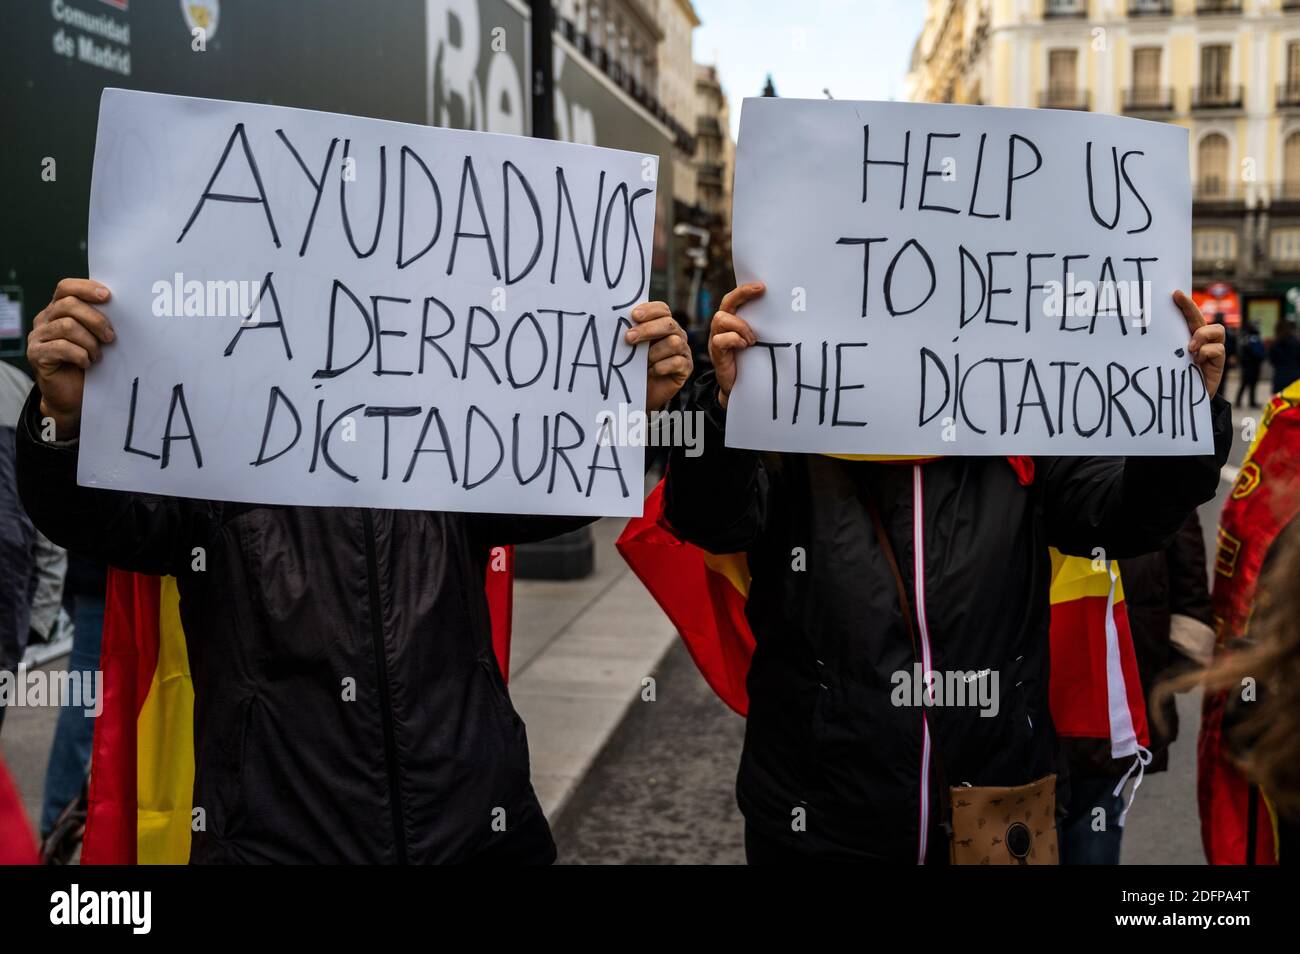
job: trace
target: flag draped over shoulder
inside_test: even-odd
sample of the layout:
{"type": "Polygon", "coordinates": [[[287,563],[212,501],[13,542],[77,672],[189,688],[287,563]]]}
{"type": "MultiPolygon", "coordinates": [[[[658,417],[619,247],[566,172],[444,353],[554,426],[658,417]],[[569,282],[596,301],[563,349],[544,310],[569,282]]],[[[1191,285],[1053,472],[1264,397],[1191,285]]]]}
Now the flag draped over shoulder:
{"type": "Polygon", "coordinates": [[[0,759],[0,865],[36,864],[38,860],[35,839],[26,815],[17,789],[2,759],[0,759]]]}
{"type": "MultiPolygon", "coordinates": [[[[188,862],[192,827],[194,767],[193,722],[194,697],[175,578],[147,576],[109,568],[100,664],[104,680],[104,708],[96,721],[82,864],[183,864],[188,862]]],[[[514,562],[513,547],[494,548],[484,581],[491,618],[493,646],[504,677],[508,677],[514,562]]],[[[0,790],[0,831],[3,835],[3,794],[0,790]]]]}
{"type": "Polygon", "coordinates": [[[746,680],[756,643],[744,611],[751,579],[744,553],[713,555],[679,538],[669,527],[663,515],[664,482],[660,481],[647,498],[642,516],[632,518],[615,544],[622,556],[673,624],[707,683],[727,705],[743,717],[748,711],[746,680]]]}
{"type": "Polygon", "coordinates": [[[87,864],[184,863],[188,860],[194,768],[193,729],[193,694],[174,578],[146,576],[109,568],[100,663],[104,679],[104,704],[95,726],[86,828],[81,861],[87,864]]]}
{"type": "MultiPolygon", "coordinates": [[[[1212,603],[1216,629],[1216,656],[1230,651],[1231,644],[1247,635],[1259,578],[1267,554],[1281,532],[1300,515],[1300,384],[1299,380],[1271,399],[1221,515],[1215,559],[1212,603]]],[[[1203,843],[1208,861],[1213,864],[1271,864],[1277,861],[1273,821],[1269,805],[1238,769],[1224,737],[1224,721],[1230,705],[1227,692],[1217,692],[1205,696],[1198,747],[1198,795],[1203,843]]]]}
{"type": "Polygon", "coordinates": [[[1050,708],[1058,736],[1111,740],[1113,758],[1131,757],[1150,744],[1145,702],[1118,567],[1113,561],[1066,556],[1052,548],[1050,679],[1049,684],[1050,708]]]}
{"type": "MultiPolygon", "coordinates": [[[[1053,550],[1051,703],[1054,722],[1062,736],[1110,738],[1116,758],[1136,754],[1139,747],[1149,744],[1144,701],[1117,568],[1113,563],[1061,556],[1053,550]]],[[[663,481],[648,496],[642,518],[632,518],[616,543],[621,554],[675,626],[706,681],[727,705],[743,716],[748,710],[746,679],[756,642],[744,612],[750,581],[745,554],[710,554],[677,537],[664,518],[663,481]]],[[[1023,485],[1034,480],[1031,458],[1007,458],[1023,485]]],[[[903,458],[851,458],[899,461],[903,458]]]]}

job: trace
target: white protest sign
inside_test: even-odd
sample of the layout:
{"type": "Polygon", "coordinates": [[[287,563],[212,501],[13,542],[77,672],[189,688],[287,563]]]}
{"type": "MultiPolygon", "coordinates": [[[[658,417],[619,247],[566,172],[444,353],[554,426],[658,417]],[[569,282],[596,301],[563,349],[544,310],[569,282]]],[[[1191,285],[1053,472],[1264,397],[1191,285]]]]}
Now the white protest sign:
{"type": "Polygon", "coordinates": [[[642,510],[643,447],[620,446],[609,422],[644,412],[646,354],[623,341],[631,307],[646,297],[658,161],[652,156],[525,138],[434,128],[303,110],[106,89],[101,104],[90,210],[89,273],[113,291],[106,310],[118,337],[87,377],[78,479],[84,485],[201,498],[263,503],[519,513],[633,515],[642,510]]]}
{"type": "Polygon", "coordinates": [[[765,282],[766,294],[742,309],[760,342],[743,353],[728,408],[727,443],[732,446],[802,452],[920,455],[1174,455],[1212,452],[1209,402],[1203,378],[1185,351],[1191,333],[1170,295],[1177,289],[1191,292],[1191,222],[1186,130],[1172,125],[1066,111],[820,100],[746,99],[743,105],[735,180],[733,244],[737,280],[765,282]]]}

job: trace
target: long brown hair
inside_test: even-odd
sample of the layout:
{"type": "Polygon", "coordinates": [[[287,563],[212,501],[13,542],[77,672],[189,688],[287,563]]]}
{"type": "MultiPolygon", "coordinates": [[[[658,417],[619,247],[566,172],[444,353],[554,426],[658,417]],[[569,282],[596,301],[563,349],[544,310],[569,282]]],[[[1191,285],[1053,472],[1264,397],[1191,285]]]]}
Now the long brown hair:
{"type": "Polygon", "coordinates": [[[1247,775],[1260,786],[1282,815],[1300,820],[1300,524],[1286,530],[1275,544],[1276,550],[1260,579],[1247,642],[1240,648],[1218,657],[1207,669],[1171,682],[1164,691],[1177,691],[1199,685],[1209,691],[1239,691],[1250,679],[1258,689],[1257,701],[1241,703],[1244,715],[1232,731],[1231,740],[1247,775]]]}

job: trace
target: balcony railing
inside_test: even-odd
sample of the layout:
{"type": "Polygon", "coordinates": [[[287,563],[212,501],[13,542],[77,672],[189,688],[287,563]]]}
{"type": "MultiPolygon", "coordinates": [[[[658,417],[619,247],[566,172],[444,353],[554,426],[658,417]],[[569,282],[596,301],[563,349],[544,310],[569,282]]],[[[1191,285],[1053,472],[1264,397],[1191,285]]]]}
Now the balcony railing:
{"type": "Polygon", "coordinates": [[[1087,16],[1087,0],[1044,0],[1043,18],[1081,18],[1087,16]]]}
{"type": "Polygon", "coordinates": [[[1039,93],[1038,104],[1040,108],[1090,110],[1090,100],[1088,92],[1071,89],[1050,89],[1039,93]]]}
{"type": "Polygon", "coordinates": [[[1203,179],[1194,183],[1194,201],[1198,203],[1229,203],[1246,201],[1249,192],[1252,203],[1262,207],[1285,205],[1292,207],[1287,213],[1294,213],[1294,207],[1300,204],[1300,175],[1291,179],[1268,183],[1248,184],[1214,178],[1203,179]]]}
{"type": "Polygon", "coordinates": [[[1234,86],[1202,86],[1194,87],[1192,91],[1192,109],[1197,110],[1222,110],[1241,109],[1243,104],[1243,88],[1239,85],[1234,86]]]}
{"type": "Polygon", "coordinates": [[[1227,14],[1242,14],[1242,0],[1197,0],[1196,9],[1198,14],[1206,15],[1227,14]]]}
{"type": "Polygon", "coordinates": [[[1124,112],[1131,114],[1149,114],[1170,113],[1174,110],[1173,101],[1173,91],[1168,88],[1142,87],[1135,87],[1124,90],[1124,112]]]}
{"type": "Polygon", "coordinates": [[[1194,203],[1221,203],[1241,201],[1242,195],[1235,182],[1217,178],[1204,178],[1197,181],[1194,186],[1194,203]]]}
{"type": "MultiPolygon", "coordinates": [[[[1300,82],[1291,81],[1277,85],[1276,104],[1278,108],[1300,108],[1300,82]]],[[[1295,1],[1300,5],[1300,0],[1295,1]]]]}
{"type": "Polygon", "coordinates": [[[1219,278],[1231,276],[1237,269],[1237,260],[1235,254],[1231,257],[1223,258],[1206,258],[1196,257],[1194,252],[1192,267],[1195,276],[1207,276],[1219,278]]]}
{"type": "Polygon", "coordinates": [[[556,16],[556,29],[565,39],[574,44],[581,54],[658,120],[671,130],[677,147],[688,154],[694,154],[696,142],[695,136],[667,110],[654,93],[652,85],[638,80],[619,62],[567,17],[556,16]]]}
{"type": "Polygon", "coordinates": [[[706,136],[719,137],[723,134],[718,120],[715,116],[707,115],[700,115],[697,119],[697,136],[706,136]]]}
{"type": "MultiPolygon", "coordinates": [[[[1130,17],[1153,16],[1167,16],[1172,14],[1172,0],[1128,0],[1128,13],[1130,17]]],[[[1300,0],[1295,1],[1300,4],[1300,0]]]]}
{"type": "Polygon", "coordinates": [[[723,168],[720,163],[712,162],[705,162],[698,166],[698,175],[697,180],[702,185],[721,185],[722,181],[723,168]]]}

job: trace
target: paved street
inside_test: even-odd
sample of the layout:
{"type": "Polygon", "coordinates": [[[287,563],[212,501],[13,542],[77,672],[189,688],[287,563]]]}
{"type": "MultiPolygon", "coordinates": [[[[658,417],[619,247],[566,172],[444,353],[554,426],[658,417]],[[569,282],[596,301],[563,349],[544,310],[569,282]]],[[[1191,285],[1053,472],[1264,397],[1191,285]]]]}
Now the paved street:
{"type": "Polygon", "coordinates": [[[744,720],[729,710],[705,684],[681,642],[676,642],[656,671],[656,702],[636,702],[560,815],[554,831],[562,863],[661,863],[726,864],[743,863],[743,826],[734,798],[734,780],[744,733],[744,720]]]}

